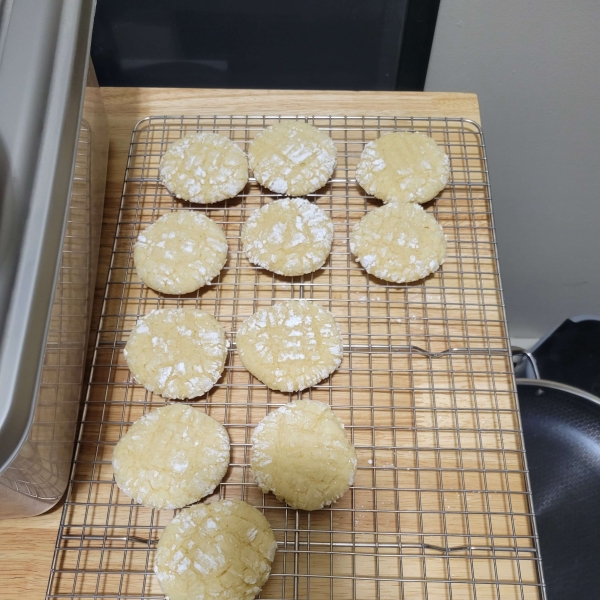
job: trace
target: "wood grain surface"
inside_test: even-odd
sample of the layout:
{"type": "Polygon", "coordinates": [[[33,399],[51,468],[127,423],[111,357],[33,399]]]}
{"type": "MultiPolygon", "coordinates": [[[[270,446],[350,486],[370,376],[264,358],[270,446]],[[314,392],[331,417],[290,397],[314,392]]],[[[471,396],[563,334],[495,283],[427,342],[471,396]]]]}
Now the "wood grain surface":
{"type": "MultiPolygon", "coordinates": [[[[462,117],[479,122],[479,110],[476,96],[472,94],[440,93],[340,92],[276,91],[104,88],[103,94],[109,118],[111,136],[106,198],[96,292],[95,316],[93,322],[97,324],[104,292],[123,186],[123,177],[133,126],[141,119],[150,115],[278,114],[297,115],[387,115],[449,117],[462,117]]],[[[60,516],[60,507],[45,515],[28,519],[0,522],[0,599],[38,600],[44,597],[60,516]]],[[[489,594],[482,588],[480,597],[497,597],[489,594]]],[[[499,371],[507,371],[504,362],[499,371]]]]}

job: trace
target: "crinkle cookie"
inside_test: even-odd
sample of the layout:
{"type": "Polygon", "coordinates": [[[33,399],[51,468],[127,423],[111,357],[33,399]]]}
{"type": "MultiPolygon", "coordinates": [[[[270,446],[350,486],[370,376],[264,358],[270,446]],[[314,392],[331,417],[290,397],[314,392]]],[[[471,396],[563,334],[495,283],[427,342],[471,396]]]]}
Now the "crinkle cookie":
{"type": "Polygon", "coordinates": [[[385,135],[365,146],[356,169],[356,179],[366,192],[387,203],[398,201],[424,203],[435,197],[447,184],[450,173],[449,158],[431,137],[419,133],[399,132],[385,135]]]}
{"type": "Polygon", "coordinates": [[[342,421],[335,415],[328,405],[317,401],[304,400],[292,402],[269,414],[258,424],[252,437],[252,450],[251,467],[255,480],[264,493],[273,492],[277,498],[285,502],[293,508],[310,511],[322,508],[337,500],[353,485],[357,462],[356,451],[347,438],[342,421]]]}
{"type": "Polygon", "coordinates": [[[158,543],[154,568],[163,592],[172,600],[207,600],[213,598],[221,600],[251,600],[259,593],[269,576],[277,545],[273,532],[266,518],[255,508],[240,500],[222,500],[208,504],[199,504],[181,511],[166,527],[158,543]]]}
{"type": "Polygon", "coordinates": [[[282,121],[258,133],[250,145],[248,151],[249,164],[258,182],[270,190],[279,194],[286,194],[290,196],[303,196],[319,189],[325,185],[335,169],[337,152],[334,142],[326,133],[304,122],[298,121],[282,121]]]}
{"type": "Polygon", "coordinates": [[[419,205],[407,203],[392,203],[368,212],[353,228],[350,237],[350,249],[367,272],[383,280],[398,283],[416,281],[436,271],[444,261],[446,254],[446,239],[440,224],[419,205]]]}
{"type": "Polygon", "coordinates": [[[278,303],[268,308],[258,311],[242,323],[237,333],[237,350],[246,369],[271,389],[289,392],[301,390],[314,385],[325,378],[338,368],[341,363],[343,355],[343,347],[340,329],[331,313],[315,302],[307,300],[292,300],[278,303]]]}
{"type": "Polygon", "coordinates": [[[124,350],[124,355],[134,378],[148,390],[170,399],[186,399],[201,396],[212,388],[219,378],[224,368],[227,352],[227,343],[224,329],[212,315],[200,310],[188,308],[178,309],[158,309],[141,318],[133,328],[124,350]]]}
{"type": "Polygon", "coordinates": [[[245,153],[234,143],[224,136],[208,132],[187,134],[170,145],[160,161],[159,170],[160,179],[170,192],[179,198],[196,203],[209,204],[233,197],[244,188],[248,180],[248,162],[245,153]]]}
{"type": "Polygon", "coordinates": [[[163,216],[139,234],[134,249],[134,262],[137,274],[144,283],[156,291],[167,294],[185,294],[195,291],[207,284],[219,274],[226,262],[228,246],[223,230],[209,218],[195,211],[176,211],[163,216]]]}
{"type": "Polygon", "coordinates": [[[330,254],[333,238],[334,226],[332,221],[326,213],[315,204],[303,198],[285,198],[270,203],[253,212],[243,226],[242,233],[243,250],[251,262],[261,267],[281,275],[294,276],[310,273],[319,269],[325,262],[330,254]]]}
{"type": "Polygon", "coordinates": [[[229,438],[224,426],[199,409],[180,404],[170,404],[150,412],[134,423],[116,445],[112,459],[115,481],[122,491],[137,502],[145,506],[158,509],[171,509],[180,508],[197,501],[214,491],[225,475],[229,464],[230,452],[229,438]]]}

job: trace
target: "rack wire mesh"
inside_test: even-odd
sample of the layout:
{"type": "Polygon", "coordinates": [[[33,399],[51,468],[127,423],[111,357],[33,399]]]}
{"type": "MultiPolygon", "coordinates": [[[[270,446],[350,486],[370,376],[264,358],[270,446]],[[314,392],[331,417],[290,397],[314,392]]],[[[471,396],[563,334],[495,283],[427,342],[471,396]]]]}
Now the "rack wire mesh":
{"type": "Polygon", "coordinates": [[[241,498],[262,510],[276,534],[278,550],[270,578],[259,597],[273,599],[520,599],[545,598],[499,275],[484,142],[480,128],[470,120],[425,118],[311,117],[306,120],[330,134],[338,149],[338,165],[329,185],[310,196],[336,223],[332,255],[321,270],[303,277],[283,278],[251,265],[241,251],[240,228],[251,211],[276,197],[252,180],[237,198],[205,207],[175,200],[158,181],[158,163],[168,144],[189,131],[215,131],[228,137],[245,149],[258,131],[289,116],[165,117],[144,118],[133,132],[102,314],[68,496],[63,511],[47,598],[134,599],[164,598],[153,572],[154,545],[174,511],[156,511],[134,504],[114,484],[110,462],[112,448],[129,425],[147,411],[166,402],[133,381],[121,352],[135,320],[156,307],[193,306],[212,312],[224,326],[232,343],[224,374],[213,390],[191,403],[225,424],[232,442],[231,466],[221,486],[211,498],[241,498]],[[425,206],[441,223],[448,239],[448,256],[441,270],[418,283],[391,285],[367,275],[349,252],[348,238],[352,225],[380,203],[363,193],[354,178],[355,166],[366,142],[392,131],[419,131],[432,136],[451,157],[451,180],[438,199],[425,206]],[[331,508],[309,513],[291,509],[256,487],[249,466],[251,434],[258,421],[297,396],[327,402],[346,425],[359,456],[355,486],[331,508]],[[334,313],[343,331],[345,350],[342,366],[325,381],[301,393],[286,394],[269,390],[244,369],[235,350],[235,332],[244,318],[275,301],[303,297],[317,301],[334,313]],[[159,295],[140,283],[133,266],[132,251],[138,232],[171,210],[201,210],[223,227],[230,246],[228,263],[212,285],[182,297],[159,295]]]}

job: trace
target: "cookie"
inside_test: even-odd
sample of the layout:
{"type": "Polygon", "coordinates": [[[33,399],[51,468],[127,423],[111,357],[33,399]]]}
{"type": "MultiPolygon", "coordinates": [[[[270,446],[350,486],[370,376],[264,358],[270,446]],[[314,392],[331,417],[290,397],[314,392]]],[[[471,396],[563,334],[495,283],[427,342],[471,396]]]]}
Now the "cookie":
{"type": "Polygon", "coordinates": [[[131,333],[124,350],[124,355],[134,378],[148,390],[170,399],[186,399],[201,396],[213,387],[223,371],[227,354],[227,345],[224,329],[212,315],[200,310],[188,308],[155,310],[139,320],[131,333]]]}
{"type": "Polygon", "coordinates": [[[334,143],[327,134],[304,122],[298,121],[282,121],[258,133],[250,145],[248,151],[249,164],[258,182],[270,190],[279,194],[286,194],[290,196],[303,196],[319,189],[325,185],[334,171],[336,164],[337,151],[334,143]]]}
{"type": "Polygon", "coordinates": [[[180,508],[195,502],[214,491],[225,475],[229,464],[230,452],[229,438],[224,426],[199,409],[180,404],[171,404],[150,412],[134,423],[116,445],[113,453],[112,462],[115,480],[119,488],[136,502],[148,507],[159,509],[171,509],[180,508]]]}
{"type": "Polygon", "coordinates": [[[347,438],[342,421],[335,415],[328,405],[317,401],[303,400],[292,402],[269,414],[258,424],[252,437],[252,450],[251,467],[255,480],[264,493],[273,492],[279,500],[284,501],[293,508],[310,511],[320,509],[336,501],[353,485],[357,462],[356,450],[347,438]]]}
{"type": "Polygon", "coordinates": [[[334,228],[333,222],[321,208],[303,198],[285,198],[266,205],[254,211],[243,225],[242,236],[243,249],[250,262],[280,275],[295,276],[310,273],[319,269],[325,262],[331,250],[334,228]]]}
{"type": "Polygon", "coordinates": [[[399,132],[385,135],[365,146],[356,169],[356,179],[366,192],[387,203],[398,201],[424,203],[435,197],[447,184],[450,172],[449,159],[432,138],[420,133],[399,132]]]}
{"type": "Polygon", "coordinates": [[[249,372],[271,389],[287,392],[298,391],[314,385],[328,376],[342,363],[343,347],[340,329],[331,313],[315,302],[306,300],[291,300],[278,303],[266,309],[260,310],[244,321],[237,332],[237,350],[244,366],[249,372]]]}
{"type": "Polygon", "coordinates": [[[248,180],[248,162],[245,153],[234,143],[224,136],[208,132],[187,134],[170,145],[160,161],[159,170],[160,179],[170,192],[177,197],[194,203],[211,204],[237,195],[245,186],[248,180]]]}
{"type": "Polygon", "coordinates": [[[137,274],[144,283],[156,291],[167,294],[185,294],[195,291],[207,284],[219,274],[226,262],[228,246],[224,232],[219,226],[206,216],[194,211],[176,211],[163,216],[140,233],[134,246],[134,262],[137,274]]]}
{"type": "Polygon", "coordinates": [[[163,592],[172,600],[206,600],[212,598],[223,600],[251,600],[259,593],[269,576],[277,545],[270,525],[261,512],[241,500],[224,500],[208,504],[200,504],[183,510],[167,525],[158,542],[154,569],[163,592]]]}
{"type": "Polygon", "coordinates": [[[350,250],[368,273],[386,281],[399,283],[416,281],[436,271],[444,261],[446,254],[446,239],[440,224],[419,205],[410,203],[390,203],[367,213],[352,229],[350,237],[350,250]]]}

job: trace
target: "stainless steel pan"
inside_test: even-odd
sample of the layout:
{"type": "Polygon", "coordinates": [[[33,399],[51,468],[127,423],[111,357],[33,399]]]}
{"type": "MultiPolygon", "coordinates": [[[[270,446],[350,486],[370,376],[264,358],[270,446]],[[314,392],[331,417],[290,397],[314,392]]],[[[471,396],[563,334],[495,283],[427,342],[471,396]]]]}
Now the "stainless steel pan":
{"type": "Polygon", "coordinates": [[[95,3],[91,0],[5,0],[0,7],[0,391],[0,518],[37,514],[50,508],[61,498],[67,483],[78,416],[98,250],[107,156],[107,130],[106,117],[93,71],[88,72],[88,56],[95,3]]]}

